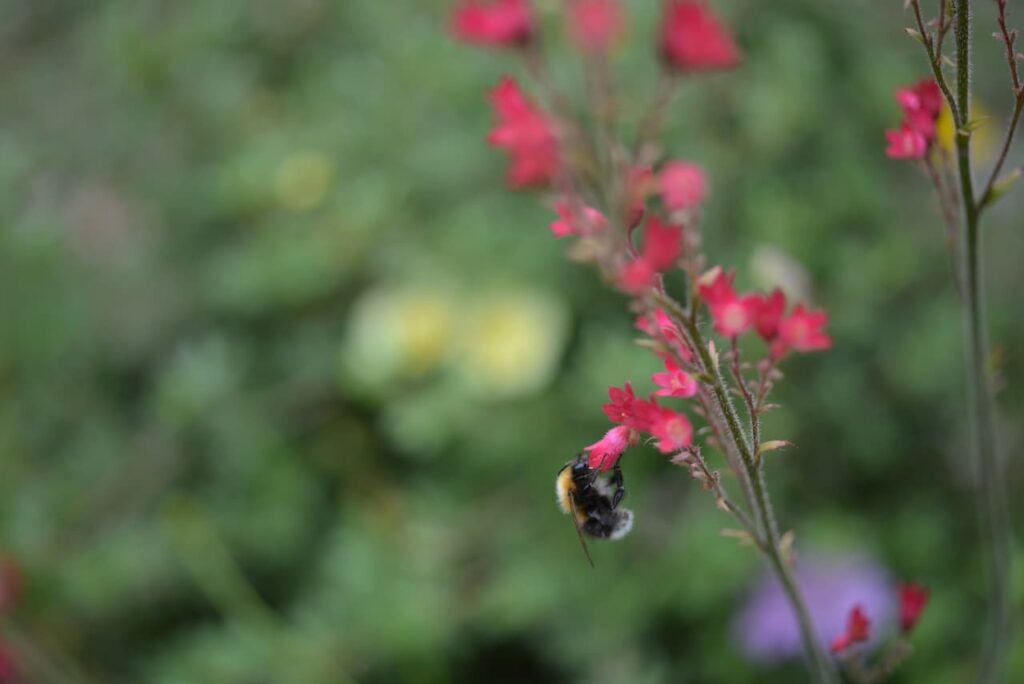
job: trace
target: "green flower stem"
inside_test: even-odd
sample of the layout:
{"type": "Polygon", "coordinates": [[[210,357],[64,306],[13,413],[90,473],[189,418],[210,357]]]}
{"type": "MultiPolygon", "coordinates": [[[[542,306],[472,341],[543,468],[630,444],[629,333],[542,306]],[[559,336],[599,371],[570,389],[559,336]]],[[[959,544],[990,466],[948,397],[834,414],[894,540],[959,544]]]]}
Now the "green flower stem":
{"type": "Polygon", "coordinates": [[[1002,681],[1008,642],[1010,637],[1010,582],[1012,551],[1012,534],[1010,530],[1006,496],[997,450],[994,402],[987,364],[988,350],[986,313],[982,297],[981,279],[983,272],[979,229],[982,206],[975,198],[972,178],[970,118],[971,90],[971,32],[972,14],[970,0],[957,0],[954,29],[957,61],[956,102],[960,116],[956,138],[957,160],[963,210],[963,229],[961,233],[961,273],[964,279],[963,306],[966,335],[968,398],[974,456],[979,468],[979,489],[977,501],[989,559],[990,582],[988,611],[982,649],[979,683],[994,684],[1002,681]]]}

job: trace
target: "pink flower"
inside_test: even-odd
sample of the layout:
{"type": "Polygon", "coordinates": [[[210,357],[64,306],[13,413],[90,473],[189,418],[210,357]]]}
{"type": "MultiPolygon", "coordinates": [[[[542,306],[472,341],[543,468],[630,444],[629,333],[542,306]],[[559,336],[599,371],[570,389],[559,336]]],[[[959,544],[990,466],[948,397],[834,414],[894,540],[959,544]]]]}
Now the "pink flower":
{"type": "Polygon", "coordinates": [[[602,231],[607,225],[607,220],[597,209],[581,204],[581,216],[574,212],[572,206],[566,200],[555,203],[555,209],[560,218],[550,224],[550,229],[556,238],[561,238],[573,235],[585,235],[602,231]]]}
{"type": "Polygon", "coordinates": [[[641,255],[621,268],[619,274],[619,281],[621,288],[632,294],[637,294],[654,285],[656,274],[675,264],[682,252],[682,227],[664,223],[657,216],[653,216],[647,221],[644,237],[644,246],[641,255]]]}
{"type": "Polygon", "coordinates": [[[588,464],[590,468],[604,472],[612,468],[631,443],[635,442],[636,438],[634,431],[625,426],[617,426],[607,431],[603,438],[597,442],[584,448],[584,451],[588,452],[588,464]]]}
{"type": "Polygon", "coordinates": [[[896,93],[896,98],[905,115],[905,123],[911,128],[922,134],[929,143],[934,139],[936,131],[936,122],[942,110],[943,104],[942,94],[936,82],[930,79],[924,79],[911,87],[898,89],[896,93]]]}
{"type": "Polygon", "coordinates": [[[512,187],[521,187],[548,183],[560,166],[557,140],[553,123],[544,112],[527,99],[513,78],[505,76],[492,92],[490,97],[499,121],[487,139],[494,146],[504,148],[512,159],[512,165],[507,180],[512,187]]]}
{"type": "Polygon", "coordinates": [[[652,375],[653,382],[662,388],[656,391],[654,395],[686,398],[694,396],[698,390],[698,385],[696,380],[681,368],[670,358],[664,358],[666,372],[652,375]]]}
{"type": "Polygon", "coordinates": [[[729,32],[700,0],[667,0],[661,31],[661,47],[664,59],[671,68],[688,71],[713,70],[734,67],[740,62],[740,54],[729,32]]]}
{"type": "Polygon", "coordinates": [[[692,361],[692,355],[685,343],[678,327],[661,308],[655,310],[653,323],[647,316],[639,316],[636,321],[636,327],[656,341],[663,341],[670,345],[677,354],[685,361],[692,361]]]}
{"type": "Polygon", "coordinates": [[[642,258],[636,258],[620,268],[618,275],[618,281],[621,289],[630,294],[638,295],[654,285],[657,272],[652,268],[651,264],[642,258]]]}
{"type": "Polygon", "coordinates": [[[900,586],[900,622],[903,633],[908,634],[914,629],[929,600],[929,589],[915,583],[908,583],[900,586]]]}
{"type": "Polygon", "coordinates": [[[452,20],[452,30],[457,38],[468,43],[498,47],[508,47],[526,44],[532,39],[535,21],[527,0],[493,0],[489,3],[478,0],[464,0],[454,12],[452,20]]]}
{"type": "Polygon", "coordinates": [[[776,337],[781,319],[785,309],[786,300],[782,291],[777,288],[769,295],[756,294],[750,295],[748,299],[754,322],[754,326],[760,336],[766,341],[770,341],[776,337]]]}
{"type": "Polygon", "coordinates": [[[604,405],[603,409],[611,421],[628,427],[638,431],[646,431],[650,422],[653,410],[657,408],[657,404],[636,397],[631,385],[628,381],[622,390],[616,387],[609,388],[610,403],[604,405]]]}
{"type": "Polygon", "coordinates": [[[714,320],[715,330],[726,337],[735,337],[749,330],[754,325],[753,304],[751,296],[741,297],[736,294],[733,285],[734,275],[720,271],[714,281],[709,285],[701,284],[699,288],[700,295],[707,304],[714,320]]]}
{"type": "Polygon", "coordinates": [[[618,0],[573,0],[570,5],[568,16],[570,34],[575,42],[583,49],[590,52],[606,52],[611,43],[623,28],[624,20],[618,0]]]}
{"type": "Polygon", "coordinates": [[[658,179],[659,187],[663,202],[670,211],[685,210],[698,206],[703,200],[707,191],[707,183],[705,175],[701,167],[695,164],[684,162],[669,162],[664,166],[658,179]]]}
{"type": "Polygon", "coordinates": [[[666,454],[676,452],[692,444],[693,432],[693,427],[689,419],[686,415],[664,407],[657,407],[657,411],[653,415],[649,431],[657,440],[656,446],[661,453],[666,454]]]}
{"type": "Polygon", "coordinates": [[[923,159],[926,153],[928,142],[924,134],[913,128],[907,123],[902,123],[899,130],[887,130],[885,133],[888,143],[885,154],[892,159],[923,159]]]}
{"type": "Polygon", "coordinates": [[[674,265],[682,253],[682,236],[683,230],[681,226],[676,226],[665,223],[657,217],[651,217],[647,223],[644,238],[644,248],[642,256],[655,270],[660,272],[674,265]]]}
{"type": "Polygon", "coordinates": [[[773,354],[778,358],[785,354],[785,350],[792,349],[801,352],[810,352],[830,349],[832,345],[832,338],[822,330],[828,322],[828,314],[824,311],[809,311],[801,304],[796,307],[793,312],[779,323],[778,337],[773,348],[773,354]]]}
{"type": "Polygon", "coordinates": [[[864,613],[860,605],[855,605],[852,609],[849,615],[847,629],[845,633],[837,637],[833,642],[831,647],[832,653],[839,653],[845,650],[853,644],[865,642],[870,638],[870,620],[864,613]]]}

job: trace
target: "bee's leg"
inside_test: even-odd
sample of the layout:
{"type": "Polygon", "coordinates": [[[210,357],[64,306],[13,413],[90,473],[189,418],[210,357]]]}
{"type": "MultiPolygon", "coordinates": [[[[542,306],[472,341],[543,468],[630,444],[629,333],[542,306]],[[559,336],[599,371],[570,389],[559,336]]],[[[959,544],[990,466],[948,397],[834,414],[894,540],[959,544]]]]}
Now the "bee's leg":
{"type": "Polygon", "coordinates": [[[613,473],[611,477],[611,483],[616,487],[612,498],[612,508],[615,509],[619,506],[626,493],[623,476],[620,468],[617,464],[613,469],[613,473]]]}

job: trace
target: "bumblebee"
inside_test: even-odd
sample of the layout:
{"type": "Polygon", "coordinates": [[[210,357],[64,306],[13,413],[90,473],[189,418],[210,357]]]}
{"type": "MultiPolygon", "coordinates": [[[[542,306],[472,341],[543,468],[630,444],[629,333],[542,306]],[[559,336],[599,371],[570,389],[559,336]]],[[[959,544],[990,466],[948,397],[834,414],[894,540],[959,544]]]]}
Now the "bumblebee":
{"type": "Polygon", "coordinates": [[[585,455],[581,454],[561,467],[556,478],[556,497],[561,510],[572,516],[584,553],[593,568],[593,562],[586,544],[585,536],[601,539],[617,540],[629,533],[633,524],[633,511],[618,507],[626,493],[622,472],[618,465],[613,466],[611,477],[601,478],[599,469],[591,468],[585,455]]]}

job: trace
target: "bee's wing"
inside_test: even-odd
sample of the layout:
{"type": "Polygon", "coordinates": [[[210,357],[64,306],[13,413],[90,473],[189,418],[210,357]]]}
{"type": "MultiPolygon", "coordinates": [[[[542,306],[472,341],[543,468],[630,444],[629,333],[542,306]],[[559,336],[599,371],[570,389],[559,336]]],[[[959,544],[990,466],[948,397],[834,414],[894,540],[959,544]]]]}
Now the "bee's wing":
{"type": "Polygon", "coordinates": [[[582,549],[591,567],[595,569],[595,565],[590,554],[578,519],[576,513],[577,507],[574,495],[571,491],[568,493],[572,509],[571,515],[582,549]]]}

